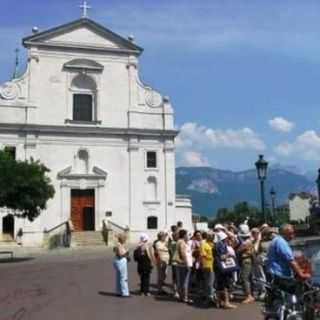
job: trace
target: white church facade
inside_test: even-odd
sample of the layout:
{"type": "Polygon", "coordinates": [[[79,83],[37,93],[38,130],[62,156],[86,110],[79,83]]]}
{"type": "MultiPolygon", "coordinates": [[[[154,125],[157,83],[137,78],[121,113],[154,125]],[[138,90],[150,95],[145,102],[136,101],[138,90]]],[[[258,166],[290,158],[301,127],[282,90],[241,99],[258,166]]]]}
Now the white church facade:
{"type": "Polygon", "coordinates": [[[134,43],[133,37],[123,38],[90,19],[84,18],[41,32],[35,27],[32,35],[23,39],[23,44],[27,51],[27,69],[22,76],[0,85],[0,148],[10,150],[18,160],[38,159],[51,170],[49,174],[55,189],[55,197],[48,202],[47,208],[34,222],[11,216],[6,209],[0,210],[0,234],[10,233],[14,238],[19,229],[23,230],[23,245],[42,245],[47,230],[53,230],[68,221],[72,222],[74,232],[100,231],[104,223],[122,228],[129,228],[131,239],[136,239],[140,232],[154,233],[167,229],[178,221],[182,221],[187,228],[191,228],[192,211],[190,199],[175,196],[175,138],[177,134],[174,125],[174,113],[169,99],[139,80],[139,57],[144,50],[134,43]]]}

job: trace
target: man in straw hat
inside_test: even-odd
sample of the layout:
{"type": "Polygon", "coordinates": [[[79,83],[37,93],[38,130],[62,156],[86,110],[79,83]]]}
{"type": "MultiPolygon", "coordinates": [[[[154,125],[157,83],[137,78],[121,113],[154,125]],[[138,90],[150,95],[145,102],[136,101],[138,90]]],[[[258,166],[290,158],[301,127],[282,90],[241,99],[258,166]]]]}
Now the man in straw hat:
{"type": "Polygon", "coordinates": [[[254,247],[253,243],[251,239],[251,234],[249,226],[246,224],[241,224],[239,227],[239,236],[241,243],[237,250],[240,266],[240,277],[242,282],[245,298],[242,302],[246,304],[254,302],[254,298],[252,292],[251,283],[251,279],[253,268],[254,251],[254,247]]]}
{"type": "Polygon", "coordinates": [[[164,286],[167,274],[167,270],[169,263],[170,257],[167,238],[168,234],[164,231],[160,231],[158,234],[157,240],[154,244],[154,253],[158,276],[158,294],[166,294],[166,291],[164,290],[164,286]]]}

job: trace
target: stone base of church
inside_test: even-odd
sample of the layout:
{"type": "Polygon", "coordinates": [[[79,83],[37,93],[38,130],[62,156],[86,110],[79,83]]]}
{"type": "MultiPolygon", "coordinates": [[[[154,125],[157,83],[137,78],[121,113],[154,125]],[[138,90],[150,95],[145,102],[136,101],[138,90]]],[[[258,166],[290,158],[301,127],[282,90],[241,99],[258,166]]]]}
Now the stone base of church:
{"type": "Polygon", "coordinates": [[[44,237],[44,233],[42,232],[24,232],[23,237],[22,235],[21,240],[16,241],[19,242],[20,242],[21,245],[25,247],[43,247],[44,237]]]}
{"type": "MultiPolygon", "coordinates": [[[[189,232],[193,232],[192,215],[192,208],[190,199],[184,196],[177,196],[175,207],[167,216],[167,220],[163,219],[164,215],[159,211],[154,210],[150,216],[148,211],[140,215],[136,214],[132,225],[126,225],[126,220],[113,221],[111,217],[107,219],[103,217],[103,213],[97,216],[97,223],[91,231],[81,230],[77,230],[71,222],[71,216],[69,219],[65,218],[57,219],[57,215],[51,213],[50,211],[44,212],[37,218],[31,222],[26,219],[22,219],[14,216],[6,211],[0,212],[0,229],[6,236],[10,235],[12,241],[8,241],[12,244],[18,243],[22,246],[27,247],[39,247],[51,249],[59,247],[69,247],[73,240],[79,240],[76,246],[81,246],[83,243],[90,244],[90,240],[96,240],[91,242],[97,243],[97,239],[101,236],[101,244],[103,244],[103,237],[109,238],[106,242],[111,247],[116,240],[116,235],[125,232],[128,227],[128,243],[133,244],[138,243],[142,233],[148,234],[150,241],[157,239],[157,235],[160,231],[169,232],[171,225],[175,225],[178,221],[182,222],[184,228],[189,232]],[[104,226],[109,233],[105,237],[103,234],[104,226]],[[22,236],[19,236],[19,230],[22,230],[22,236]],[[51,217],[55,217],[55,223],[51,217]],[[81,239],[77,239],[80,235],[81,232],[81,239]],[[48,219],[49,216],[52,220],[48,219]]],[[[97,209],[98,214],[101,211],[96,204],[97,209]]],[[[7,242],[3,238],[1,242],[7,242]]]]}

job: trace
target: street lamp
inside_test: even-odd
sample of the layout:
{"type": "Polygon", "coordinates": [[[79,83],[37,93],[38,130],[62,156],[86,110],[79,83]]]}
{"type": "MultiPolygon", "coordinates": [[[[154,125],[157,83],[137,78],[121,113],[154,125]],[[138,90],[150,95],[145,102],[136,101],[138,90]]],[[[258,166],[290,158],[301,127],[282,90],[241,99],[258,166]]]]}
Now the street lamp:
{"type": "Polygon", "coordinates": [[[264,182],[266,178],[267,174],[268,161],[264,160],[263,155],[259,155],[259,159],[258,160],[255,164],[257,170],[257,174],[258,178],[260,181],[261,201],[261,209],[264,222],[266,222],[265,207],[265,201],[264,186],[264,182]]]}
{"type": "Polygon", "coordinates": [[[276,191],[275,192],[274,187],[272,187],[270,191],[271,200],[272,206],[272,215],[274,221],[275,218],[275,207],[276,191]]]}
{"type": "Polygon", "coordinates": [[[316,180],[318,195],[318,206],[320,206],[320,169],[318,169],[318,176],[316,180]]]}

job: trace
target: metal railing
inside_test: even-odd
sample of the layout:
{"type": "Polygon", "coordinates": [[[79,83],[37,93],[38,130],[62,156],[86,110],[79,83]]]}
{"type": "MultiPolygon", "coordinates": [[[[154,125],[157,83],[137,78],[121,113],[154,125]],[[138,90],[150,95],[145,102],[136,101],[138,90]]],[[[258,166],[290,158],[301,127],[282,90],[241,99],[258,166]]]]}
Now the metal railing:
{"type": "Polygon", "coordinates": [[[70,247],[71,241],[71,235],[72,227],[69,220],[68,220],[48,230],[44,230],[44,246],[49,249],[52,249],[60,247],[70,247]]]}

